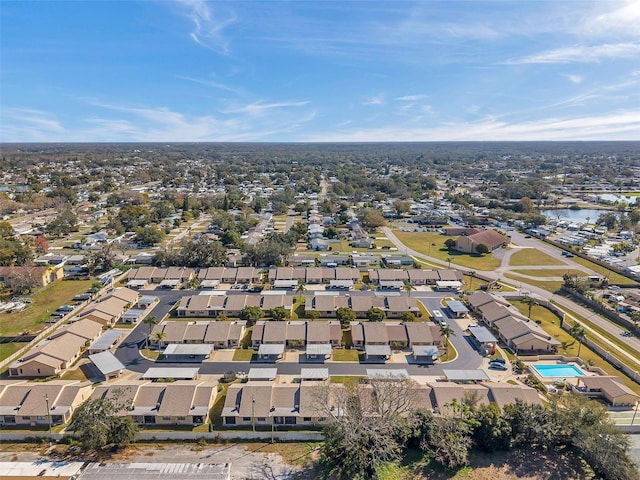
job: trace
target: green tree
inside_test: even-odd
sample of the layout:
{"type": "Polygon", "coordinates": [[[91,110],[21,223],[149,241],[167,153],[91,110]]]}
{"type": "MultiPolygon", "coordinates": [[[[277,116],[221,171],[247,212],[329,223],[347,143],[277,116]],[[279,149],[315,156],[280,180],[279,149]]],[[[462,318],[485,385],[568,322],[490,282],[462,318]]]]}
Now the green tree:
{"type": "Polygon", "coordinates": [[[77,216],[69,209],[58,214],[45,228],[47,233],[54,236],[61,236],[77,230],[77,216]]]}
{"type": "Polygon", "coordinates": [[[296,292],[299,296],[298,300],[300,302],[304,300],[304,294],[306,290],[305,282],[301,279],[299,279],[297,285],[296,292]]]}
{"type": "Polygon", "coordinates": [[[478,244],[475,249],[478,254],[481,255],[489,253],[489,251],[488,247],[484,244],[478,244]]]}
{"type": "Polygon", "coordinates": [[[449,341],[449,337],[451,336],[455,336],[455,331],[447,324],[443,322],[440,326],[440,332],[444,339],[445,351],[445,355],[448,355],[449,341]]]}
{"type": "Polygon", "coordinates": [[[164,237],[164,232],[159,229],[157,225],[146,225],[148,226],[139,227],[136,231],[136,238],[139,243],[150,245],[154,245],[162,241],[164,237]]]}
{"type": "Polygon", "coordinates": [[[469,290],[473,290],[473,281],[477,272],[473,270],[470,270],[468,273],[470,277],[469,288],[469,290]]]}
{"type": "Polygon", "coordinates": [[[379,308],[373,307],[367,311],[367,317],[369,321],[376,322],[380,322],[385,320],[386,316],[385,311],[379,308]]]}
{"type": "Polygon", "coordinates": [[[355,313],[351,308],[347,307],[340,307],[336,309],[336,317],[339,321],[343,329],[348,328],[351,322],[355,321],[357,317],[355,313]]]}
{"type": "Polygon", "coordinates": [[[239,314],[239,318],[247,321],[248,326],[252,325],[261,318],[262,318],[264,314],[261,308],[256,306],[247,306],[242,309],[239,314]]]}
{"type": "Polygon", "coordinates": [[[162,331],[157,331],[153,336],[153,341],[158,344],[158,346],[161,350],[163,341],[166,337],[166,334],[162,331]]]}
{"type": "Polygon", "coordinates": [[[72,422],[72,428],[75,436],[84,450],[91,451],[98,451],[112,444],[118,447],[126,446],[134,441],[138,431],[138,426],[130,415],[119,415],[123,412],[127,412],[130,403],[120,401],[121,391],[112,398],[106,398],[90,399],[86,401],[75,411],[72,422]]]}
{"type": "Polygon", "coordinates": [[[143,323],[148,326],[148,333],[146,337],[145,348],[148,349],[149,347],[149,341],[153,327],[159,323],[158,319],[155,316],[149,315],[143,319],[143,323]]]}
{"type": "Polygon", "coordinates": [[[539,305],[538,301],[534,298],[528,295],[523,297],[520,301],[528,307],[528,318],[531,318],[531,313],[534,306],[538,306],[539,305]]]}
{"type": "Polygon", "coordinates": [[[404,323],[415,322],[418,320],[417,319],[416,315],[412,312],[402,312],[400,315],[400,320],[404,323]]]}
{"type": "Polygon", "coordinates": [[[285,307],[281,306],[277,306],[272,308],[269,310],[269,316],[275,321],[283,321],[289,319],[291,315],[290,312],[285,307]]]}
{"type": "Polygon", "coordinates": [[[499,407],[494,403],[478,405],[474,411],[474,415],[477,425],[473,431],[473,437],[475,448],[487,452],[492,452],[498,450],[506,450],[510,447],[511,431],[511,427],[503,417],[499,407]]]}
{"type": "Polygon", "coordinates": [[[416,287],[409,281],[405,281],[404,284],[403,289],[407,292],[409,297],[411,296],[411,291],[416,290],[416,287]]]}
{"type": "Polygon", "coordinates": [[[456,241],[452,238],[448,238],[444,243],[444,244],[447,249],[451,249],[455,247],[456,241]]]}
{"type": "Polygon", "coordinates": [[[581,346],[584,340],[585,336],[585,330],[583,326],[579,323],[575,322],[571,328],[569,332],[571,336],[578,340],[579,344],[577,355],[579,358],[581,350],[581,346]]]}

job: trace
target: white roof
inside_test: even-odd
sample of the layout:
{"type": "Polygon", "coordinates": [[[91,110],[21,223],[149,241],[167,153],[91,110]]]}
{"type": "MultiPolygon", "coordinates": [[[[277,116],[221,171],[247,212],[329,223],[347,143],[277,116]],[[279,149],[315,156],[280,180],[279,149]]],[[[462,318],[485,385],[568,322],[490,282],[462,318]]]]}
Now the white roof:
{"type": "Polygon", "coordinates": [[[309,344],[309,342],[306,346],[306,352],[305,350],[306,355],[330,355],[332,351],[331,344],[328,343],[324,344],[309,344]]]}
{"type": "Polygon", "coordinates": [[[469,326],[468,328],[472,335],[481,343],[497,343],[497,339],[495,337],[486,327],[478,326],[469,326]]]}
{"type": "Polygon", "coordinates": [[[414,356],[439,356],[439,351],[438,347],[430,345],[413,345],[412,349],[414,356]]]}
{"type": "Polygon", "coordinates": [[[165,349],[163,353],[165,355],[210,355],[213,349],[213,345],[209,344],[169,344],[165,349]]]}
{"type": "Polygon", "coordinates": [[[329,378],[329,368],[301,368],[300,378],[303,380],[307,380],[324,379],[322,380],[329,378]]]}
{"type": "Polygon", "coordinates": [[[259,346],[258,355],[280,355],[284,353],[285,348],[285,344],[264,344],[264,343],[259,346]]]}
{"type": "Polygon", "coordinates": [[[148,369],[142,377],[144,379],[172,378],[177,379],[195,379],[197,376],[199,371],[199,367],[189,368],[153,367],[148,369]]]}
{"type": "Polygon", "coordinates": [[[122,330],[110,329],[103,334],[90,345],[89,350],[106,350],[110,348],[119,338],[123,334],[122,330]]]}
{"type": "Polygon", "coordinates": [[[406,379],[410,378],[408,373],[406,369],[367,369],[366,372],[368,379],[381,379],[383,380],[388,379],[392,379],[396,380],[401,379],[406,379]]]}
{"type": "Polygon", "coordinates": [[[260,380],[264,379],[273,380],[277,377],[277,368],[250,368],[248,374],[248,380],[260,380]]]}
{"type": "Polygon", "coordinates": [[[365,351],[366,355],[386,356],[391,355],[391,349],[389,345],[377,345],[365,344],[365,351]]]}
{"type": "Polygon", "coordinates": [[[105,351],[90,355],[89,354],[89,358],[102,374],[105,375],[125,369],[125,366],[109,351],[105,351]]]}

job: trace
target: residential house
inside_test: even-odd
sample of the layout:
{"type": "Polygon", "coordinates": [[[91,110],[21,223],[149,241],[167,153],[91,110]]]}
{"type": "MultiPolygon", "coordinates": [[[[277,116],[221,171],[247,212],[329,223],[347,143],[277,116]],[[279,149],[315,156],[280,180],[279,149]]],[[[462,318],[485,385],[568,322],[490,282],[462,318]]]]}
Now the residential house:
{"type": "Polygon", "coordinates": [[[509,242],[509,239],[492,229],[488,229],[471,235],[458,237],[455,242],[455,249],[462,252],[471,253],[478,253],[478,247],[482,245],[486,246],[489,252],[491,252],[501,247],[509,242]]]}

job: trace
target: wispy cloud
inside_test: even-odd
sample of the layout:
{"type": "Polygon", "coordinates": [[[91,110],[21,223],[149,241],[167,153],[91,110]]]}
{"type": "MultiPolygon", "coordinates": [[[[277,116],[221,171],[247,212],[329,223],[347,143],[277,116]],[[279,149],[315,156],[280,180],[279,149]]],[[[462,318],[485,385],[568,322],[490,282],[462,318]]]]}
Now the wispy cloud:
{"type": "Polygon", "coordinates": [[[236,114],[241,113],[248,114],[252,116],[262,116],[272,110],[277,110],[295,107],[302,107],[311,103],[309,101],[285,102],[266,103],[262,101],[255,102],[246,105],[228,108],[221,111],[226,114],[236,114]]]}
{"type": "Polygon", "coordinates": [[[550,118],[527,122],[508,122],[489,117],[477,122],[458,122],[424,127],[408,128],[404,125],[355,130],[343,133],[325,132],[309,136],[305,141],[360,142],[385,141],[533,141],[546,140],[551,141],[574,140],[640,140],[640,110],[630,110],[601,115],[588,116],[573,118],[550,118]]]}
{"type": "Polygon", "coordinates": [[[518,59],[508,60],[505,64],[545,64],[568,63],[587,63],[598,62],[604,59],[613,58],[628,58],[640,55],[640,43],[618,43],[616,44],[607,44],[590,46],[578,45],[550,50],[518,59]]]}
{"type": "Polygon", "coordinates": [[[244,93],[243,89],[235,87],[229,86],[225,84],[206,79],[202,79],[186,76],[176,75],[176,78],[192,82],[206,86],[226,91],[233,93],[238,94],[244,93]]]}
{"type": "Polygon", "coordinates": [[[362,103],[363,105],[370,106],[377,106],[384,105],[386,102],[386,96],[383,94],[378,94],[378,95],[365,99],[362,103]]]}
{"type": "Polygon", "coordinates": [[[430,97],[429,96],[424,94],[418,94],[414,95],[408,95],[397,97],[396,96],[396,100],[406,102],[414,102],[424,100],[425,100],[430,97]]]}
{"type": "Polygon", "coordinates": [[[571,82],[575,84],[580,84],[584,81],[584,77],[580,75],[574,74],[563,74],[563,76],[569,80],[571,82]]]}
{"type": "Polygon", "coordinates": [[[236,22],[237,18],[234,14],[228,14],[228,18],[221,20],[216,17],[210,6],[219,4],[213,3],[209,3],[203,0],[177,0],[179,4],[185,8],[187,17],[193,22],[194,27],[189,36],[198,44],[222,54],[228,54],[229,50],[228,42],[223,33],[224,29],[236,22]]]}
{"type": "MultiPolygon", "coordinates": [[[[613,10],[598,14],[592,18],[587,19],[582,26],[582,33],[594,35],[608,35],[613,34],[617,36],[624,35],[628,35],[635,38],[640,38],[640,1],[636,0],[623,2],[623,5],[613,10]]],[[[602,5],[607,6],[612,2],[602,2],[602,5]]]]}

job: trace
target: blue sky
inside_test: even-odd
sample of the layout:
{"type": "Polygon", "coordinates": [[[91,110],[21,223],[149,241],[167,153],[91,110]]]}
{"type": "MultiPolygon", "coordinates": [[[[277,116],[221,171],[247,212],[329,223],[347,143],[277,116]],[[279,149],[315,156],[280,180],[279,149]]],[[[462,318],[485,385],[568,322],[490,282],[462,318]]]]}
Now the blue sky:
{"type": "Polygon", "coordinates": [[[238,141],[461,141],[494,140],[640,140],[640,1],[391,1],[312,1],[206,2],[198,0],[160,1],[0,1],[0,142],[238,141]]]}

